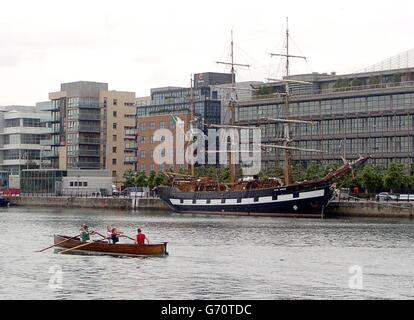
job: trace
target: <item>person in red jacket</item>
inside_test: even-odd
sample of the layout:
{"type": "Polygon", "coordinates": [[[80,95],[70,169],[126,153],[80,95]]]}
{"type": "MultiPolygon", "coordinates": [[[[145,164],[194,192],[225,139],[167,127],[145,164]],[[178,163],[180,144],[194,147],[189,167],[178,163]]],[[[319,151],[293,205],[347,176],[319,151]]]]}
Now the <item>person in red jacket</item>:
{"type": "Polygon", "coordinates": [[[138,229],[137,232],[138,232],[136,238],[136,243],[140,245],[144,245],[145,243],[145,239],[147,242],[147,244],[149,244],[149,240],[145,234],[141,232],[141,229],[138,229]]]}

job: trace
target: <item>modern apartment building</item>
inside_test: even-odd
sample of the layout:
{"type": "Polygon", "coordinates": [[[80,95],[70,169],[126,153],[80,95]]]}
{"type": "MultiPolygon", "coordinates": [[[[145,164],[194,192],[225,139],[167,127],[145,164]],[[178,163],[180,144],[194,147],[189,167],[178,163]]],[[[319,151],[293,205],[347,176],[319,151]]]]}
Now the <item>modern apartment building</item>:
{"type": "Polygon", "coordinates": [[[41,168],[45,163],[44,155],[48,147],[42,146],[40,141],[48,138],[50,130],[47,126],[47,122],[50,116],[47,112],[43,112],[40,108],[31,106],[6,106],[0,108],[0,171],[7,172],[12,175],[19,175],[23,169],[32,169],[41,168]]]}
{"type": "Polygon", "coordinates": [[[136,98],[134,92],[108,91],[101,91],[99,97],[99,102],[103,107],[102,111],[103,115],[103,119],[102,146],[102,167],[106,169],[112,176],[114,185],[121,186],[124,180],[124,173],[129,170],[136,170],[136,164],[137,160],[136,155],[137,150],[136,133],[136,98]]]}
{"type": "MultiPolygon", "coordinates": [[[[292,160],[306,165],[313,161],[329,164],[341,162],[341,156],[351,159],[368,154],[373,157],[372,163],[386,167],[390,162],[395,161],[408,164],[413,163],[414,155],[414,68],[387,70],[343,75],[329,74],[312,74],[291,76],[290,79],[306,81],[310,84],[295,83],[290,86],[290,119],[311,120],[313,124],[291,124],[292,146],[305,149],[318,149],[327,153],[292,152],[292,160]]],[[[282,110],[285,99],[277,93],[285,92],[284,83],[268,83],[259,89],[252,101],[243,101],[239,103],[237,119],[239,124],[257,124],[260,118],[284,118],[282,110]]],[[[266,143],[279,144],[283,132],[281,123],[262,123],[262,141],[266,143]]],[[[283,164],[284,151],[272,149],[262,153],[263,168],[283,164]]]]}
{"type": "Polygon", "coordinates": [[[67,83],[62,84],[59,92],[49,93],[50,103],[49,110],[51,114],[50,125],[52,129],[51,138],[47,141],[51,147],[50,158],[51,168],[63,170],[79,169],[84,170],[106,170],[112,175],[114,184],[122,186],[124,172],[131,168],[135,170],[136,158],[136,117],[135,92],[109,91],[107,83],[80,81],[79,82],[67,83]]]}
{"type": "Polygon", "coordinates": [[[104,83],[78,81],[80,82],[66,83],[61,85],[61,91],[50,93],[49,97],[51,101],[51,122],[52,130],[50,144],[51,142],[51,160],[53,168],[65,170],[68,169],[102,169],[102,106],[99,102],[100,92],[108,90],[108,84],[104,83]]]}

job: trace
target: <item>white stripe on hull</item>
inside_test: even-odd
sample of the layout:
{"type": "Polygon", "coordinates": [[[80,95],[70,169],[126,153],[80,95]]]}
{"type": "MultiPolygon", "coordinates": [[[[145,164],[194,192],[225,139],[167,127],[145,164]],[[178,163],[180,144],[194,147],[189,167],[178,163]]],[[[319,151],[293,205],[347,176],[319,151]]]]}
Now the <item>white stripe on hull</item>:
{"type": "Polygon", "coordinates": [[[254,198],[242,198],[242,203],[237,203],[237,199],[226,199],[226,203],[222,203],[222,199],[212,199],[208,204],[206,199],[197,199],[193,204],[193,200],[189,199],[185,200],[181,203],[180,199],[169,199],[173,205],[190,206],[215,206],[219,205],[223,206],[228,205],[238,205],[259,204],[263,204],[283,202],[297,200],[302,200],[306,199],[317,198],[325,196],[325,190],[318,190],[316,191],[305,192],[299,193],[299,198],[294,198],[293,194],[281,195],[280,194],[275,201],[271,196],[263,197],[259,197],[257,202],[254,201],[254,198]]]}

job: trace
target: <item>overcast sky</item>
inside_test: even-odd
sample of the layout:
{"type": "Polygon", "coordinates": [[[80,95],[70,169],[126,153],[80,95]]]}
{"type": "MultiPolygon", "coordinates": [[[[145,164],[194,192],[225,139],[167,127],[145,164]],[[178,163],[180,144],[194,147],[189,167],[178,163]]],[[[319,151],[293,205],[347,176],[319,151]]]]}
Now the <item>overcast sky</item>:
{"type": "Polygon", "coordinates": [[[33,105],[37,102],[47,100],[49,92],[58,91],[61,83],[82,80],[108,82],[111,90],[134,91],[140,96],[149,95],[150,88],[172,85],[189,86],[191,74],[208,71],[218,72],[229,71],[225,67],[217,65],[215,61],[228,59],[230,50],[230,30],[234,29],[236,62],[253,65],[250,69],[238,69],[238,80],[243,81],[280,77],[280,61],[269,56],[269,52],[282,51],[285,28],[285,17],[289,16],[292,41],[292,53],[308,56],[308,62],[292,62],[293,73],[324,72],[352,73],[405,50],[413,48],[414,14],[414,4],[406,0],[381,1],[361,0],[334,1],[318,0],[307,1],[291,0],[287,1],[265,0],[246,1],[214,0],[205,1],[163,0],[140,1],[132,0],[73,0],[69,1],[45,0],[0,0],[0,105],[17,104],[33,105]]]}

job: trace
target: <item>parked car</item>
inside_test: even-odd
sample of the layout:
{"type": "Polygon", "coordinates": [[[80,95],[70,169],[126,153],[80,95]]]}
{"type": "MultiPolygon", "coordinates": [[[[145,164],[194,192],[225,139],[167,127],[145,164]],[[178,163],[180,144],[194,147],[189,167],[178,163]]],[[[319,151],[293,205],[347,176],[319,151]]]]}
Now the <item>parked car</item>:
{"type": "Polygon", "coordinates": [[[376,200],[381,202],[388,201],[396,201],[398,200],[398,196],[396,195],[390,194],[386,192],[383,192],[376,195],[376,200]]]}
{"type": "Polygon", "coordinates": [[[112,185],[112,195],[116,197],[118,197],[120,193],[117,188],[116,185],[112,185]]]}
{"type": "Polygon", "coordinates": [[[130,197],[132,198],[145,197],[146,193],[144,188],[142,187],[127,187],[129,188],[125,188],[121,193],[122,196],[130,197]]]}
{"type": "Polygon", "coordinates": [[[412,194],[401,194],[398,199],[400,201],[414,201],[414,195],[412,194]]]}

